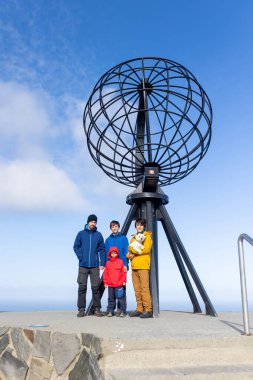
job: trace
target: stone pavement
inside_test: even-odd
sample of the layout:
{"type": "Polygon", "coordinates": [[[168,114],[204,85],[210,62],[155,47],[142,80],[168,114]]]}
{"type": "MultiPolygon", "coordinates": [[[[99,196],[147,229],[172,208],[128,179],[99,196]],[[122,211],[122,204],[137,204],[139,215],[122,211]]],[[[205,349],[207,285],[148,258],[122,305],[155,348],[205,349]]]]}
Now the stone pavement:
{"type": "MultiPolygon", "coordinates": [[[[94,334],[102,339],[103,356],[99,363],[106,380],[144,379],[148,377],[152,379],[175,379],[183,377],[187,379],[224,379],[228,380],[253,379],[253,336],[243,336],[243,321],[241,313],[225,312],[219,313],[217,318],[204,315],[185,312],[162,311],[158,318],[144,320],[139,318],[95,317],[91,316],[82,318],[76,318],[76,311],[54,311],[50,312],[0,312],[0,326],[22,327],[31,329],[31,325],[41,324],[49,326],[38,328],[42,330],[59,331],[65,333],[78,332],[94,334]]],[[[253,313],[250,313],[250,326],[253,327],[253,313]]]]}

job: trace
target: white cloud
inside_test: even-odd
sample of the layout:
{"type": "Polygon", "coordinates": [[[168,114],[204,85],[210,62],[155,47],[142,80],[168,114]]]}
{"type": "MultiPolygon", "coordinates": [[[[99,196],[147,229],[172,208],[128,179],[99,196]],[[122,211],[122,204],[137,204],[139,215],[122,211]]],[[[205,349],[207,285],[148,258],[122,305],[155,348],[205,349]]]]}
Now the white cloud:
{"type": "Polygon", "coordinates": [[[0,179],[1,183],[0,196],[0,208],[16,210],[77,210],[81,208],[84,212],[88,202],[84,200],[82,195],[76,183],[84,189],[91,203],[96,198],[96,203],[100,204],[101,195],[110,194],[115,200],[124,198],[132,189],[126,188],[109,178],[94,162],[88,151],[85,135],[82,124],[82,120],[85,101],[65,95],[58,100],[39,90],[32,90],[27,86],[14,82],[0,83],[0,179]],[[87,193],[87,184],[93,189],[87,193]]]}
{"type": "Polygon", "coordinates": [[[38,90],[32,90],[26,86],[15,82],[2,82],[0,85],[0,148],[1,156],[7,160],[14,159],[29,159],[30,158],[40,160],[50,160],[50,155],[46,145],[49,140],[53,141],[56,136],[54,102],[52,98],[45,92],[38,90]]]}
{"type": "MultiPolygon", "coordinates": [[[[0,180],[1,184],[0,193],[0,208],[16,210],[84,210],[87,204],[77,186],[73,181],[74,174],[72,168],[78,166],[79,157],[76,151],[76,143],[72,138],[68,125],[72,125],[76,120],[77,111],[80,112],[80,105],[63,114],[58,114],[57,101],[41,90],[32,90],[27,86],[13,82],[0,83],[0,180]]],[[[76,103],[76,99],[71,99],[72,104],[76,103]]]]}
{"type": "Polygon", "coordinates": [[[83,127],[83,114],[86,101],[67,96],[65,95],[62,100],[63,100],[64,104],[65,110],[64,109],[67,118],[65,126],[67,127],[70,132],[73,139],[76,144],[83,146],[85,138],[85,135],[83,127]]]}
{"type": "Polygon", "coordinates": [[[87,202],[85,201],[76,185],[71,181],[64,171],[60,169],[48,162],[30,161],[21,161],[17,160],[9,163],[0,163],[0,207],[4,209],[25,210],[68,210],[72,211],[79,210],[84,210],[87,206],[87,202]]]}
{"type": "Polygon", "coordinates": [[[16,138],[21,136],[29,138],[36,136],[43,136],[49,128],[50,123],[49,114],[49,110],[50,104],[49,100],[45,94],[38,91],[33,91],[29,90],[24,86],[14,82],[9,82],[5,83],[0,83],[0,132],[2,136],[13,138],[15,136],[16,138]]]}

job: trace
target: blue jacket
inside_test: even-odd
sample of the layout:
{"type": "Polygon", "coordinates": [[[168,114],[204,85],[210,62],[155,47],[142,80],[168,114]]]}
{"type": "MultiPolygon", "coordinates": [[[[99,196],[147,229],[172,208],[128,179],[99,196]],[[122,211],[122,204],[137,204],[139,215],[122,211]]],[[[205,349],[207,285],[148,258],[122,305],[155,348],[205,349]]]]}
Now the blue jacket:
{"type": "MultiPolygon", "coordinates": [[[[112,246],[116,246],[119,250],[119,258],[123,260],[124,264],[128,269],[128,261],[129,261],[126,257],[127,252],[128,254],[128,247],[129,245],[128,240],[126,236],[120,232],[116,235],[113,234],[113,233],[105,240],[105,244],[106,252],[108,252],[109,248],[112,246]]],[[[106,261],[108,261],[108,257],[106,254],[106,261]]]]}
{"type": "Polygon", "coordinates": [[[89,230],[87,224],[83,230],[78,232],[74,244],[73,248],[76,255],[79,260],[79,267],[92,267],[105,266],[106,256],[104,241],[101,233],[97,231],[96,226],[93,230],[89,230]]]}

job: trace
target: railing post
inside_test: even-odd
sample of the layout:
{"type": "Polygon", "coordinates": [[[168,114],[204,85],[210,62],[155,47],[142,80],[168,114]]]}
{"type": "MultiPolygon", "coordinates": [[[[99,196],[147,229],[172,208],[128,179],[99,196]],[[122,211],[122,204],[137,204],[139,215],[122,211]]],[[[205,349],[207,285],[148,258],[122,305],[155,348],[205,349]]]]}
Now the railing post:
{"type": "Polygon", "coordinates": [[[244,330],[244,334],[249,336],[250,335],[251,335],[250,331],[249,320],[248,305],[247,296],[246,277],[245,268],[244,253],[243,246],[243,241],[244,239],[248,241],[252,246],[253,244],[253,239],[251,238],[246,234],[241,234],[238,239],[238,248],[239,258],[240,274],[241,288],[242,304],[243,314],[244,330]]]}

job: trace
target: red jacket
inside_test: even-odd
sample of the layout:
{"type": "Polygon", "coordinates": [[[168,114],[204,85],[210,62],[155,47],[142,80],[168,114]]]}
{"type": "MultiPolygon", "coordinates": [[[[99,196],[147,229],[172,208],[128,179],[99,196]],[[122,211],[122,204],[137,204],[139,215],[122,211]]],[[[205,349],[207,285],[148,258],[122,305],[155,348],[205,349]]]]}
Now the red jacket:
{"type": "Polygon", "coordinates": [[[108,252],[109,261],[106,262],[105,271],[104,269],[103,278],[104,284],[108,285],[110,287],[115,287],[122,286],[124,282],[125,284],[126,282],[126,274],[124,271],[124,264],[123,260],[119,259],[119,251],[117,247],[111,246],[108,252]],[[117,256],[114,258],[111,257],[111,252],[114,251],[117,253],[117,256]]]}

